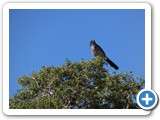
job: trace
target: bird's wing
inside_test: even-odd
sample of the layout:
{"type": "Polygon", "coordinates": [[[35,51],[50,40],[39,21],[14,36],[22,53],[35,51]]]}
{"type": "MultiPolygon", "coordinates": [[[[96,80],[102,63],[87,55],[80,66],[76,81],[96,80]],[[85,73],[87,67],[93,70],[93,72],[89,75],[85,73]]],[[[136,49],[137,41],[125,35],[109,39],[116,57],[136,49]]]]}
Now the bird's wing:
{"type": "Polygon", "coordinates": [[[98,50],[102,53],[99,53],[103,56],[100,57],[106,57],[106,55],[102,48],[97,44],[97,49],[100,49],[98,50]]]}

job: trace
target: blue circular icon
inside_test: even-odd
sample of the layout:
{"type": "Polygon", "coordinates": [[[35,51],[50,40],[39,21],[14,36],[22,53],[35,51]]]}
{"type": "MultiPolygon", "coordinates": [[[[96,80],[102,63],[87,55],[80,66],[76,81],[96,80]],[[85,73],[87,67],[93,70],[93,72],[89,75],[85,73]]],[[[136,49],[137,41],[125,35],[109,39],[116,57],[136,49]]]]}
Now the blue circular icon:
{"type": "Polygon", "coordinates": [[[157,94],[152,90],[146,90],[144,89],[140,91],[137,96],[137,102],[138,104],[142,109],[149,110],[153,108],[154,108],[157,103],[157,94]]]}

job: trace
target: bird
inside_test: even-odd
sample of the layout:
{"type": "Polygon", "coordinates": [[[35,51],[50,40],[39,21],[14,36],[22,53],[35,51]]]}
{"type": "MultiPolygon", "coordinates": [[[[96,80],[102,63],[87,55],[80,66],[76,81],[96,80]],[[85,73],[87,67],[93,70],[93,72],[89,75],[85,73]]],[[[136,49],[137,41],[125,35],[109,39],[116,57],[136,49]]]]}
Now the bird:
{"type": "Polygon", "coordinates": [[[115,69],[116,70],[120,69],[119,68],[117,65],[108,58],[103,50],[95,41],[96,40],[91,40],[90,42],[90,46],[92,54],[96,57],[99,56],[105,58],[105,59],[109,65],[115,69]]]}

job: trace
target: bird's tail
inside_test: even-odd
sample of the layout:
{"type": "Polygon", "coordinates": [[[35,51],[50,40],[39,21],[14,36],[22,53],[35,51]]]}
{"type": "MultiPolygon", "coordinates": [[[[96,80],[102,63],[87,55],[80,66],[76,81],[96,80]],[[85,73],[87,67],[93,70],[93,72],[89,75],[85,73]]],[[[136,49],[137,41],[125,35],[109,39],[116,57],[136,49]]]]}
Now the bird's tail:
{"type": "Polygon", "coordinates": [[[113,62],[108,58],[106,56],[106,60],[109,64],[109,65],[117,70],[120,68],[113,62]]]}

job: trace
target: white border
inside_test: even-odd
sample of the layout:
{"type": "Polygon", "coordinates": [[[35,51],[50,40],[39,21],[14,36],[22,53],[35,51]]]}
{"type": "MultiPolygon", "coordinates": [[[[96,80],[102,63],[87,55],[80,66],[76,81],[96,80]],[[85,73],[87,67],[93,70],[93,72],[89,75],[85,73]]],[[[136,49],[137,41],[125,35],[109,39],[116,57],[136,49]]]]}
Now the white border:
{"type": "Polygon", "coordinates": [[[3,112],[8,115],[147,115],[151,112],[149,111],[145,111],[141,109],[9,109],[9,9],[145,9],[145,89],[151,89],[151,7],[149,4],[145,3],[8,3],[4,5],[3,10],[3,112]]]}

